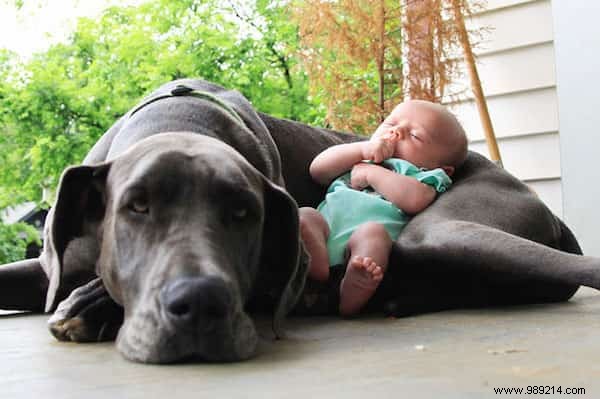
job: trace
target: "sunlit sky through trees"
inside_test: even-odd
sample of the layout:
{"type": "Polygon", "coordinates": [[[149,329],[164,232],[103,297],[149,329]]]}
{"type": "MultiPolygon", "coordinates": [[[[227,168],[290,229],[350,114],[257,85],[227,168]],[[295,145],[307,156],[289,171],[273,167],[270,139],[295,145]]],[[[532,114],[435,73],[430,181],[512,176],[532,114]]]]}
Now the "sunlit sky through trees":
{"type": "Polygon", "coordinates": [[[0,48],[5,48],[14,51],[23,56],[29,56],[34,52],[46,50],[51,44],[63,41],[74,28],[78,17],[93,17],[100,14],[106,8],[113,5],[123,6],[140,4],[145,0],[26,0],[21,9],[17,9],[12,0],[0,0],[0,48]]]}

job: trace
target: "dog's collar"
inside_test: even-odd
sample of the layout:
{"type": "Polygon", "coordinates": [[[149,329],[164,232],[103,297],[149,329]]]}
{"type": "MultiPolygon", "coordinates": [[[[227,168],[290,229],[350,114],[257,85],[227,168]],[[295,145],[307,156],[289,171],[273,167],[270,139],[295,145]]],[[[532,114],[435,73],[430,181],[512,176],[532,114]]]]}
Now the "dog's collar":
{"type": "Polygon", "coordinates": [[[206,100],[218,106],[227,113],[237,122],[243,126],[247,126],[240,116],[233,108],[211,93],[204,91],[194,89],[188,86],[182,85],[180,84],[170,91],[170,93],[160,95],[152,98],[133,109],[129,114],[130,119],[137,111],[154,102],[162,99],[183,96],[191,96],[206,100]]]}

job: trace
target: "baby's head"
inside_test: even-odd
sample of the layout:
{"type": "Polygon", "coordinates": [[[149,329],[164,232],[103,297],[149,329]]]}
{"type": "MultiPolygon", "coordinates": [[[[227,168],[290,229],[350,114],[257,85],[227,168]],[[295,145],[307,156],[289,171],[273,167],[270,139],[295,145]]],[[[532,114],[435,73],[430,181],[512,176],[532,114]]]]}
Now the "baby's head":
{"type": "Polygon", "coordinates": [[[452,175],[457,167],[463,163],[467,155],[467,140],[465,132],[455,116],[444,107],[439,104],[421,100],[409,100],[398,105],[386,119],[375,134],[383,134],[390,131],[398,132],[398,140],[396,144],[394,157],[404,159],[420,167],[430,169],[441,168],[445,170],[448,175],[452,175]]]}

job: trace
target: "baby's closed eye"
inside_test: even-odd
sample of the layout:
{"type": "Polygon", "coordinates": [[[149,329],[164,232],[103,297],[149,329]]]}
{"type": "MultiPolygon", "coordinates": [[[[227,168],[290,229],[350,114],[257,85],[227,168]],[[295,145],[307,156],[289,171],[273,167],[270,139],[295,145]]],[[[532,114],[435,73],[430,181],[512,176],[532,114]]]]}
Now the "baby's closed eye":
{"type": "Polygon", "coordinates": [[[421,141],[422,141],[419,135],[416,131],[412,130],[407,134],[413,138],[418,140],[421,141]]]}

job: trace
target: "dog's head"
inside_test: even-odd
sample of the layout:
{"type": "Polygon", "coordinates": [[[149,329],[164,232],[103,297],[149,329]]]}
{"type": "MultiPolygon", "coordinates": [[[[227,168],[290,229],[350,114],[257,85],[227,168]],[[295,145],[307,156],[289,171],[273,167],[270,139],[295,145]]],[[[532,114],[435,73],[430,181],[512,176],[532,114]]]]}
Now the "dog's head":
{"type": "Polygon", "coordinates": [[[242,360],[254,355],[258,339],[254,324],[245,308],[260,286],[274,292],[278,302],[275,311],[276,321],[288,312],[298,298],[306,276],[306,267],[300,264],[297,205],[284,190],[267,179],[233,148],[215,139],[193,133],[163,133],[145,139],[111,162],[95,166],[82,166],[68,169],[64,174],[56,203],[50,237],[58,259],[52,272],[56,276],[50,290],[56,291],[60,286],[60,260],[69,241],[91,229],[97,237],[99,257],[95,266],[112,298],[124,307],[125,319],[117,340],[118,348],[125,357],[142,362],[169,362],[191,357],[214,361],[242,360]]]}

